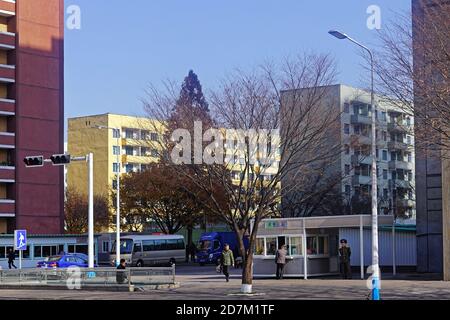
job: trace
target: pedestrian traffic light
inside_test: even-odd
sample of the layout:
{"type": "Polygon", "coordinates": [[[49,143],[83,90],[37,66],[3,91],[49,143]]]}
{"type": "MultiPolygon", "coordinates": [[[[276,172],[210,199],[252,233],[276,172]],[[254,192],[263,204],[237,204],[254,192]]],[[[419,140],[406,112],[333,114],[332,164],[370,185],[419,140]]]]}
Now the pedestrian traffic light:
{"type": "Polygon", "coordinates": [[[68,154],[57,154],[52,156],[51,155],[50,159],[55,166],[63,165],[68,164],[71,162],[71,156],[68,154]]]}
{"type": "Polygon", "coordinates": [[[25,157],[24,160],[26,167],[42,167],[44,164],[44,160],[43,156],[33,156],[29,157],[25,157]]]}

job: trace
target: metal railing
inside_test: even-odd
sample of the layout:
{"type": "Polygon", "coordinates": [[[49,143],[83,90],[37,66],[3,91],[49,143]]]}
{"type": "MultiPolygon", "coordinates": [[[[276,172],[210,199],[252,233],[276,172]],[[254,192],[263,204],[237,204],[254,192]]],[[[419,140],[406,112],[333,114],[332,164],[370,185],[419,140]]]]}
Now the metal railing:
{"type": "Polygon", "coordinates": [[[60,269],[56,268],[52,269],[37,268],[33,269],[26,269],[0,270],[0,286],[4,285],[31,286],[67,286],[69,289],[73,287],[106,286],[122,286],[171,285],[175,284],[175,265],[168,267],[156,267],[128,268],[123,270],[119,270],[114,268],[80,268],[74,267],[66,269],[60,269]]]}

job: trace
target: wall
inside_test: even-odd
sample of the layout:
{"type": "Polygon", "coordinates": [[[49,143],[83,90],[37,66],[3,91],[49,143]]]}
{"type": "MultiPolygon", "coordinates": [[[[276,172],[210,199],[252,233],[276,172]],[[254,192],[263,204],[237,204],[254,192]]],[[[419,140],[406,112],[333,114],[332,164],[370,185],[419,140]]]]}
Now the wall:
{"type": "Polygon", "coordinates": [[[16,139],[16,184],[15,188],[16,200],[16,228],[25,228],[31,233],[47,234],[52,233],[61,233],[63,229],[63,169],[49,166],[38,169],[26,169],[22,161],[25,156],[34,155],[43,155],[48,157],[54,154],[63,152],[63,119],[64,115],[63,102],[63,66],[64,0],[21,0],[16,3],[16,82],[14,89],[16,96],[16,119],[15,123],[16,139]]]}

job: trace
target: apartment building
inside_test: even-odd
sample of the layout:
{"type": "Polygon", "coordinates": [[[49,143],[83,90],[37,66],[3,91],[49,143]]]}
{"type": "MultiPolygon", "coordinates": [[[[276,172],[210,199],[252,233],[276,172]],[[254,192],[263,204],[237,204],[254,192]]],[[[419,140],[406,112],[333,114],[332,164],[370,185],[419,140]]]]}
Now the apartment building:
{"type": "MultiPolygon", "coordinates": [[[[325,92],[320,103],[330,113],[336,115],[334,119],[339,123],[332,129],[328,135],[330,145],[339,145],[342,151],[334,163],[328,170],[327,174],[339,175],[342,179],[335,191],[342,195],[343,201],[347,202],[350,208],[348,213],[353,214],[370,213],[371,172],[372,160],[371,150],[372,140],[371,132],[372,120],[372,113],[376,111],[377,127],[377,161],[379,210],[380,214],[393,214],[411,219],[415,218],[415,181],[413,117],[405,112],[382,97],[376,97],[376,106],[373,112],[370,103],[370,93],[363,90],[339,84],[320,88],[325,92]],[[355,208],[359,205],[359,209],[355,208]]],[[[294,92],[287,91],[283,93],[287,97],[294,92]]],[[[287,211],[285,215],[291,215],[287,211]]],[[[307,88],[301,90],[311,90],[307,88]]]]}
{"type": "MultiPolygon", "coordinates": [[[[68,139],[67,152],[73,156],[82,156],[92,152],[94,156],[94,193],[99,195],[108,196],[111,188],[115,188],[117,174],[136,172],[145,169],[148,164],[158,161],[159,154],[157,147],[161,132],[157,132],[158,124],[144,117],[137,117],[107,113],[105,114],[72,118],[68,120],[68,139]]],[[[87,194],[87,166],[81,163],[74,163],[68,167],[67,178],[67,186],[87,194]]]]}
{"type": "Polygon", "coordinates": [[[61,233],[63,229],[63,173],[61,168],[48,167],[36,169],[26,169],[23,160],[24,156],[37,155],[48,157],[63,150],[63,68],[64,0],[0,0],[0,233],[12,233],[14,229],[23,228],[34,234],[61,233]]]}

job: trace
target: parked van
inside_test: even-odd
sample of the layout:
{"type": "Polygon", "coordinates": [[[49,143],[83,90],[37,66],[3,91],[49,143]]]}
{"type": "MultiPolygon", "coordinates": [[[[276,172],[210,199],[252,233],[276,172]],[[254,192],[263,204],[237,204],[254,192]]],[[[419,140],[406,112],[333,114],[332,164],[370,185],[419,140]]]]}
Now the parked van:
{"type": "MultiPolygon", "coordinates": [[[[179,261],[185,261],[185,243],[183,235],[128,235],[121,238],[120,249],[121,256],[119,257],[126,260],[127,265],[132,266],[140,267],[159,264],[168,264],[172,265],[179,261]]],[[[116,256],[115,251],[116,245],[114,241],[110,257],[110,264],[114,266],[116,265],[116,256]]]]}
{"type": "MultiPolygon", "coordinates": [[[[208,263],[218,264],[222,252],[226,243],[229,244],[230,248],[233,252],[235,258],[240,257],[239,250],[239,246],[237,240],[236,234],[233,232],[212,232],[208,233],[203,233],[200,238],[198,242],[196,255],[195,262],[201,265],[210,264],[208,263]]],[[[247,250],[248,247],[248,237],[244,237],[244,245],[247,250]]]]}

